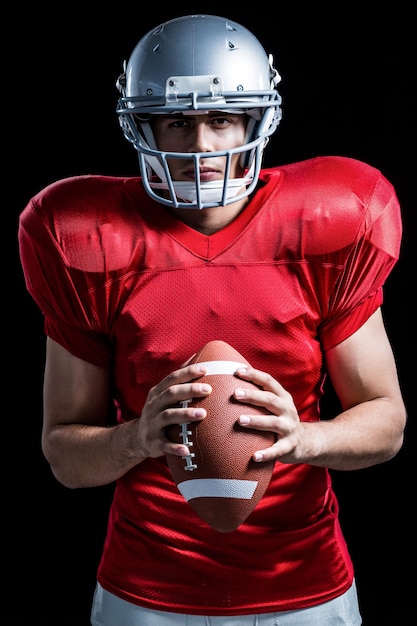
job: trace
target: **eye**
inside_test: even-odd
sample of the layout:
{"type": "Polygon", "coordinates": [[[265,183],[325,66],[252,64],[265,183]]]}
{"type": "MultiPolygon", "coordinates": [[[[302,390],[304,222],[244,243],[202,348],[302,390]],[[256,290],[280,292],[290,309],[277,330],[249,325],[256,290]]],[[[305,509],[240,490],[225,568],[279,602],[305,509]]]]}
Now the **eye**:
{"type": "Polygon", "coordinates": [[[168,125],[169,127],[176,128],[181,128],[189,126],[189,121],[183,118],[182,118],[180,119],[173,119],[168,125]]]}
{"type": "Polygon", "coordinates": [[[211,119],[211,124],[219,126],[223,126],[231,123],[231,121],[229,118],[223,117],[216,117],[211,119]]]}

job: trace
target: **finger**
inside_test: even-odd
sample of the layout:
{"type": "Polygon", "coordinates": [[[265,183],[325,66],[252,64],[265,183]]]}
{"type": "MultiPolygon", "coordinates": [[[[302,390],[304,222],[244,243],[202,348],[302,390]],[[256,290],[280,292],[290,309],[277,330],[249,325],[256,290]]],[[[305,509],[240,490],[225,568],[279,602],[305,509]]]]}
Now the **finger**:
{"type": "Polygon", "coordinates": [[[172,385],[163,391],[156,402],[160,402],[161,408],[182,405],[184,409],[187,407],[189,402],[193,399],[207,397],[212,391],[212,386],[206,383],[184,383],[182,384],[172,385]]]}
{"type": "Polygon", "coordinates": [[[267,373],[248,366],[236,370],[236,375],[241,378],[252,382],[263,389],[269,391],[279,394],[287,395],[285,388],[275,379],[271,375],[267,373]]]}
{"type": "Polygon", "coordinates": [[[199,364],[193,364],[191,365],[187,365],[173,371],[164,378],[156,385],[152,389],[153,394],[156,395],[160,393],[165,389],[177,384],[183,383],[201,378],[207,372],[207,368],[203,365],[199,364]]]}
{"type": "Polygon", "coordinates": [[[175,443],[171,440],[170,433],[173,429],[169,427],[174,427],[176,431],[180,430],[183,424],[188,425],[190,422],[199,421],[205,418],[207,414],[206,409],[199,407],[188,407],[189,401],[181,403],[181,408],[177,409],[167,409],[163,414],[166,424],[164,429],[165,435],[162,448],[166,454],[173,454],[177,456],[184,456],[190,454],[190,451],[186,443],[175,443]]]}
{"type": "Polygon", "coordinates": [[[261,390],[256,388],[243,388],[237,387],[234,391],[234,398],[242,403],[251,404],[255,406],[263,407],[275,414],[279,414],[284,411],[288,398],[288,393],[284,399],[273,392],[261,390]]]}
{"type": "Polygon", "coordinates": [[[266,415],[252,414],[248,413],[240,415],[238,420],[240,425],[249,428],[253,428],[257,430],[267,431],[271,431],[280,436],[288,436],[293,432],[296,424],[293,417],[286,415],[279,416],[274,414],[266,415]]]}
{"type": "Polygon", "coordinates": [[[264,462],[278,459],[282,462],[284,462],[284,458],[287,455],[292,453],[294,449],[294,445],[290,437],[278,437],[276,442],[271,446],[267,448],[258,450],[254,452],[252,459],[257,462],[264,462]]]}

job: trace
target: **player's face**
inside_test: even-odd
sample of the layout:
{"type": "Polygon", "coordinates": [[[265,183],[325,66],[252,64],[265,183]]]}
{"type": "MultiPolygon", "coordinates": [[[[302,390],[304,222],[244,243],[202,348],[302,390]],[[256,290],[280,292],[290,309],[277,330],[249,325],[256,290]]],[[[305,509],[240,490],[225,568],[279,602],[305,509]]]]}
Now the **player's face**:
{"type": "MultiPolygon", "coordinates": [[[[247,120],[247,116],[243,114],[233,114],[218,111],[205,114],[187,115],[178,114],[174,115],[157,115],[153,117],[152,126],[155,140],[159,150],[169,152],[181,152],[186,153],[203,152],[215,152],[237,147],[244,143],[247,120]]],[[[226,158],[219,156],[200,160],[200,182],[208,182],[225,178],[226,158]]],[[[169,166],[172,179],[178,181],[194,181],[196,176],[193,159],[169,159],[169,166]]],[[[234,154],[232,158],[230,173],[230,178],[242,177],[244,171],[239,164],[240,154],[234,154]]]]}

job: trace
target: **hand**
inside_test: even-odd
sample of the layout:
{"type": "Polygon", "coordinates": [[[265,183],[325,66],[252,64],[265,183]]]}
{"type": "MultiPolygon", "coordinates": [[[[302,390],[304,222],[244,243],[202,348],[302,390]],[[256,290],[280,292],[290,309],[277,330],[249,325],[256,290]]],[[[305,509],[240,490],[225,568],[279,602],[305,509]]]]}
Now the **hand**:
{"type": "Polygon", "coordinates": [[[171,442],[166,436],[165,431],[166,427],[171,424],[179,424],[187,422],[198,421],[206,417],[206,411],[202,408],[187,407],[187,400],[193,398],[204,397],[210,394],[213,388],[209,385],[198,382],[198,378],[202,377],[208,370],[199,364],[185,365],[171,373],[150,389],[140,417],[136,422],[135,435],[135,447],[138,456],[155,458],[167,454],[172,454],[178,456],[184,456],[190,454],[189,448],[185,445],[171,442]]]}
{"type": "Polygon", "coordinates": [[[237,370],[236,374],[243,379],[251,381],[261,389],[244,389],[237,387],[234,394],[236,400],[264,408],[272,413],[267,415],[242,414],[239,419],[239,424],[244,427],[252,428],[263,431],[271,431],[277,433],[277,441],[269,448],[256,451],[253,456],[254,460],[259,462],[277,459],[285,463],[303,462],[303,436],[306,429],[300,419],[291,394],[284,389],[281,384],[270,375],[254,368],[248,367],[237,370]]]}

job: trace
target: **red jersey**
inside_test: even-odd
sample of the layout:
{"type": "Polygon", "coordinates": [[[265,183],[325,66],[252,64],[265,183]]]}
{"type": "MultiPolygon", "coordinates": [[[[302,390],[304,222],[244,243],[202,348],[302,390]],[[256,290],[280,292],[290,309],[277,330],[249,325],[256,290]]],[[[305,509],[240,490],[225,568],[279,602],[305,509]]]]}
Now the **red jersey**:
{"type": "MultiPolygon", "coordinates": [[[[261,171],[262,185],[241,214],[229,225],[211,236],[197,232],[172,216],[166,208],[148,197],[138,177],[79,176],[55,182],[33,198],[21,215],[19,236],[22,262],[28,290],[44,314],[46,333],[80,358],[111,370],[119,422],[139,416],[149,389],[212,339],[222,339],[236,348],[254,367],[269,372],[292,394],[302,421],[320,420],[319,405],[325,373],[322,353],[354,333],[382,303],[382,287],[398,257],[401,234],[400,208],[392,186],[379,171],[359,161],[341,157],[323,157],[261,171]]],[[[192,614],[233,615],[300,609],[333,599],[348,589],[353,580],[353,568],[338,520],[338,506],[327,469],[304,464],[292,465],[276,462],[273,477],[266,493],[245,523],[232,533],[217,533],[198,518],[176,488],[164,458],[144,460],[117,481],[98,576],[100,585],[123,599],[148,608],[192,614]]]]}

